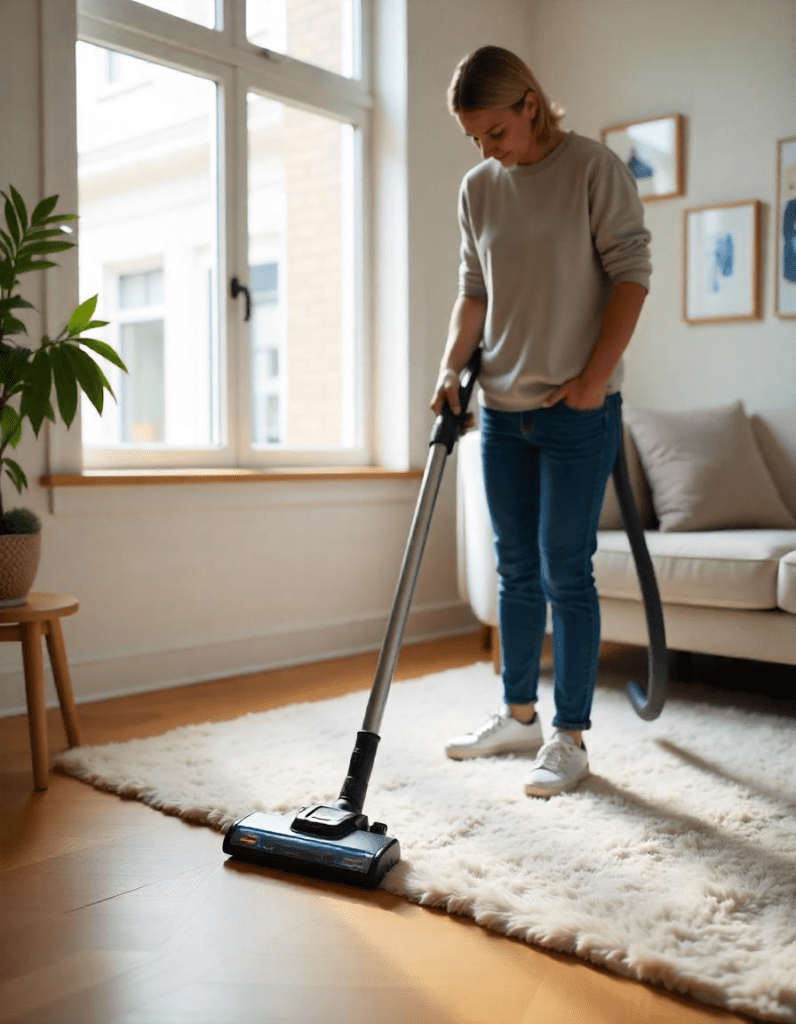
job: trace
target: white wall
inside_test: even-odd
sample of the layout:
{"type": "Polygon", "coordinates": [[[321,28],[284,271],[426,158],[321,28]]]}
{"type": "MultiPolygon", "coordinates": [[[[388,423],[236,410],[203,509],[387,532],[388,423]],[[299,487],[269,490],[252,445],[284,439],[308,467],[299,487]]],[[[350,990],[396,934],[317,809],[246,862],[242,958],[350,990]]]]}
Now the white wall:
{"type": "Polygon", "coordinates": [[[547,92],[569,111],[563,126],[598,139],[605,126],[678,112],[688,117],[685,197],[646,204],[647,223],[653,234],[653,279],[640,324],[626,356],[625,401],[668,409],[721,405],[741,398],[750,411],[796,404],[796,322],[774,316],[775,224],[772,215],[776,184],[776,140],[796,134],[796,2],[792,0],[570,0],[540,0],[529,7],[533,43],[526,56],[547,92]],[[682,320],[682,210],[686,207],[751,199],[763,201],[763,320],[721,325],[686,325],[682,320]]]}

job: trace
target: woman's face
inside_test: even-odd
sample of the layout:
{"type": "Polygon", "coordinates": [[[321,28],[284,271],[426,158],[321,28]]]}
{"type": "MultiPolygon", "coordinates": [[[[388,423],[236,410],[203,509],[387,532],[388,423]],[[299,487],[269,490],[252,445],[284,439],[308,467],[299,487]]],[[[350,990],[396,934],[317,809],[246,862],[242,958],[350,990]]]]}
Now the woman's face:
{"type": "Polygon", "coordinates": [[[496,159],[505,167],[534,162],[538,157],[539,146],[532,132],[531,122],[537,111],[537,97],[529,91],[526,95],[523,107],[518,114],[512,107],[459,112],[458,119],[466,135],[471,138],[481,152],[484,159],[491,158],[496,159]]]}

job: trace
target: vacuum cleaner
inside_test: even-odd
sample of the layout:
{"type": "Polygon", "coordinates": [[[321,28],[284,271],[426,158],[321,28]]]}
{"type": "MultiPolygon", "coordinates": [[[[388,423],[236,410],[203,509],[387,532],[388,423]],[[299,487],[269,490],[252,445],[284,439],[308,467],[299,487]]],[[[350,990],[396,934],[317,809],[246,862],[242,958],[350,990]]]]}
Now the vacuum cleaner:
{"type": "MultiPolygon", "coordinates": [[[[281,870],[365,888],[375,888],[400,858],[400,843],[382,822],[370,822],[362,810],[380,738],[379,732],[400,649],[402,637],[446,461],[464,427],[467,409],[480,370],[481,347],[472,354],[459,384],[460,413],[456,416],[446,403],[435,422],[429,444],[430,450],[361,730],[357,734],[347,774],[337,800],[332,805],[311,805],[299,808],[293,817],[253,811],[232,824],[224,836],[223,851],[234,859],[276,870],[281,870]]],[[[628,694],[638,714],[649,721],[659,715],[665,703],[668,667],[662,611],[652,564],[645,542],[644,532],[631,489],[622,443],[612,474],[643,593],[650,641],[647,693],[635,682],[628,683],[628,694]]]]}

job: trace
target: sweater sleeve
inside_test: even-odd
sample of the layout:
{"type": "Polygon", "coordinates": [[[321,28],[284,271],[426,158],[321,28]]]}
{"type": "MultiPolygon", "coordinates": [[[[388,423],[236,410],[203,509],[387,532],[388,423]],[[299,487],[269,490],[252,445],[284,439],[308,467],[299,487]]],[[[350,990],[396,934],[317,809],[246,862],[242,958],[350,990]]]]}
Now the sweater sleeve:
{"type": "Polygon", "coordinates": [[[487,298],[487,291],[484,279],[483,270],[477,248],[469,210],[469,205],[465,182],[463,182],[459,192],[458,212],[461,240],[459,274],[459,293],[468,297],[482,299],[487,298]]]}
{"type": "Polygon", "coordinates": [[[633,175],[619,157],[605,147],[602,160],[596,162],[590,185],[590,223],[592,236],[605,273],[614,285],[624,281],[636,282],[649,290],[651,272],[650,247],[651,235],[644,225],[644,210],[633,175]]]}

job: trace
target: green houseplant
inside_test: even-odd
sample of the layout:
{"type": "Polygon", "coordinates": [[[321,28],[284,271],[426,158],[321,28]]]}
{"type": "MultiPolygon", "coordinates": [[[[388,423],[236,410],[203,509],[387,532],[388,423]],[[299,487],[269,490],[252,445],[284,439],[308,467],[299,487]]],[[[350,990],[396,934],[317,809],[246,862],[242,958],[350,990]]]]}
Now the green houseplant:
{"type": "Polygon", "coordinates": [[[84,392],[101,415],[106,389],[115,398],[105,374],[90,353],[96,353],[126,372],[124,363],[111,345],[83,333],[107,325],[107,321],[92,320],[98,299],[96,295],[75,307],[60,333],[53,339],[44,334],[36,346],[25,343],[26,326],[19,318],[20,311],[35,308],[18,291],[21,275],[57,266],[48,257],[72,248],[77,244],[67,238],[67,223],[78,219],[72,214],[56,214],[57,195],[42,199],[29,214],[21,194],[11,185],[7,193],[0,190],[5,202],[5,229],[0,228],[0,606],[24,603],[38,566],[41,524],[35,514],[25,509],[5,510],[1,483],[6,476],[20,494],[29,485],[23,469],[8,453],[18,446],[27,423],[38,438],[44,420],[56,421],[52,398],[54,388],[57,411],[68,428],[77,413],[80,391],[84,392]],[[36,559],[32,569],[27,560],[36,559]]]}

